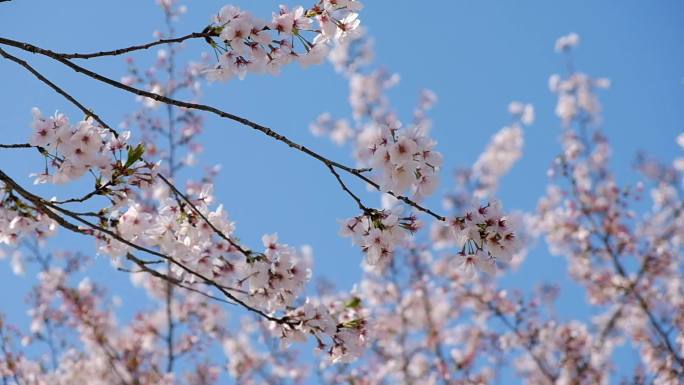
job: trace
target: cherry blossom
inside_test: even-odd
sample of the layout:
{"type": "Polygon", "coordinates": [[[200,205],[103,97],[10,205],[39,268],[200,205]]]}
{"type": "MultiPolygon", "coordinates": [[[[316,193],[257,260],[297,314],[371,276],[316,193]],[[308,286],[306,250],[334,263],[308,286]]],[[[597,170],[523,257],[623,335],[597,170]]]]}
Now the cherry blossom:
{"type": "Polygon", "coordinates": [[[127,145],[126,141],[130,136],[130,132],[125,132],[119,135],[95,124],[92,119],[86,119],[72,126],[62,113],[46,119],[38,108],[33,108],[33,126],[34,132],[29,141],[30,144],[41,148],[41,152],[55,172],[51,175],[48,167],[41,173],[34,174],[36,183],[66,183],[79,178],[89,171],[98,172],[97,179],[100,185],[115,185],[124,180],[133,185],[148,184],[153,177],[156,165],[139,161],[143,149],[127,145]],[[127,149],[127,158],[123,158],[124,149],[127,149]]]}
{"type": "Polygon", "coordinates": [[[355,0],[346,1],[322,1],[308,9],[298,6],[291,9],[282,5],[269,22],[253,18],[251,14],[231,5],[224,6],[212,20],[212,25],[206,28],[220,38],[220,44],[211,39],[210,43],[216,54],[218,63],[212,68],[206,69],[206,77],[211,80],[225,81],[235,76],[243,79],[248,72],[263,72],[278,73],[283,66],[293,62],[298,62],[304,67],[322,62],[326,57],[332,44],[343,41],[359,27],[358,11],[362,9],[362,4],[355,0]]]}
{"type": "Polygon", "coordinates": [[[395,247],[404,243],[408,238],[408,232],[413,232],[417,230],[419,226],[414,216],[402,217],[400,209],[391,210],[373,211],[366,214],[349,219],[343,222],[340,231],[340,235],[346,237],[351,237],[353,243],[360,247],[365,254],[367,263],[371,265],[377,265],[384,266],[391,260],[395,247]]]}
{"type": "MultiPolygon", "coordinates": [[[[166,30],[154,32],[157,42],[91,54],[65,54],[2,38],[0,45],[45,56],[115,88],[135,94],[136,110],[125,117],[119,131],[23,61],[0,49],[1,56],[22,66],[81,110],[85,117],[77,122],[58,112],[46,117],[35,107],[26,143],[0,144],[0,151],[25,151],[46,163],[34,176],[34,182],[56,185],[27,187],[8,165],[0,166],[0,254],[15,274],[34,280],[26,298],[26,323],[15,325],[0,313],[0,376],[4,384],[254,384],[482,384],[499,382],[503,373],[514,373],[524,384],[679,384],[684,374],[684,284],[681,273],[684,230],[682,158],[664,160],[641,153],[634,163],[640,181],[628,185],[614,172],[610,139],[602,130],[602,107],[597,90],[610,87],[610,81],[577,71],[573,61],[580,39],[575,32],[557,39],[555,49],[567,62],[566,73],[548,79],[560,125],[560,146],[548,172],[551,181],[533,211],[505,210],[497,196],[506,176],[523,156],[524,137],[537,112],[531,103],[513,101],[507,107],[511,117],[470,164],[454,169],[451,185],[439,190],[439,174],[448,168],[431,134],[430,110],[438,100],[434,92],[423,89],[412,112],[403,122],[386,93],[399,82],[399,75],[372,67],[372,43],[357,18],[363,4],[354,0],[320,0],[310,8],[282,6],[266,21],[232,5],[221,8],[204,31],[177,38],[174,25],[187,9],[176,0],[156,0],[166,19],[166,30]],[[355,245],[343,253],[364,255],[355,282],[343,288],[314,275],[315,262],[329,251],[290,245],[272,229],[262,228],[255,246],[229,212],[239,202],[223,201],[215,188],[222,168],[212,164],[199,171],[204,111],[239,122],[321,163],[359,211],[340,221],[339,234],[355,245]],[[330,158],[265,126],[200,102],[204,80],[225,80],[255,72],[276,72],[295,60],[305,67],[326,60],[349,84],[350,118],[339,118],[324,112],[314,119],[309,131],[349,148],[355,167],[330,158]],[[560,316],[561,286],[541,276],[530,289],[509,285],[503,277],[530,264],[525,255],[535,248],[567,269],[567,278],[582,290],[589,317],[560,316]],[[74,64],[80,59],[115,56],[157,47],[155,63],[143,70],[133,58],[126,59],[126,75],[118,82],[74,64]],[[215,50],[217,64],[210,66],[211,56],[181,65],[180,44],[201,37],[215,50]],[[129,278],[135,297],[103,285],[98,264],[111,260],[112,275],[129,278]],[[95,247],[72,251],[66,233],[94,241],[95,247]],[[362,181],[369,190],[363,195],[346,178],[362,181]],[[631,351],[635,365],[624,365],[619,355],[631,351]],[[38,187],[54,188],[58,197],[43,197],[38,187]],[[441,211],[428,206],[433,195],[444,203],[441,211]],[[63,197],[65,190],[83,188],[93,185],[83,193],[63,197]]],[[[670,139],[684,148],[684,135],[670,139]]]]}

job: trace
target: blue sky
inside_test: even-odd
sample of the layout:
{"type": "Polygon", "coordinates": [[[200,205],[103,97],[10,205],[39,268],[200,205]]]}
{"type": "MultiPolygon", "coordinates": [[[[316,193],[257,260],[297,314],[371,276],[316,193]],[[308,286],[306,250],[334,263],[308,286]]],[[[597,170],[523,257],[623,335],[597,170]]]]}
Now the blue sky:
{"type": "MultiPolygon", "coordinates": [[[[473,163],[492,135],[510,120],[505,108],[512,99],[533,103],[538,117],[533,127],[526,128],[524,156],[501,184],[499,196],[507,209],[533,209],[545,189],[547,167],[558,151],[559,122],[552,113],[556,102],[547,85],[548,76],[563,71],[563,58],[552,51],[556,37],[575,31],[583,38],[575,56],[577,68],[595,76],[606,76],[612,80],[612,88],[600,94],[604,109],[605,130],[614,147],[614,164],[621,182],[635,182],[630,166],[636,152],[642,150],[667,160],[681,154],[673,139],[684,130],[684,23],[684,3],[677,1],[595,1],[553,2],[544,0],[496,1],[367,1],[360,18],[375,41],[377,63],[401,75],[401,82],[389,94],[399,117],[408,120],[421,88],[435,90],[440,99],[432,112],[434,135],[445,158],[442,192],[451,188],[450,169],[473,163]]],[[[355,207],[322,165],[254,131],[228,121],[207,117],[202,141],[207,147],[200,160],[208,164],[220,163],[225,166],[216,186],[217,196],[237,223],[239,236],[247,243],[258,247],[262,233],[278,232],[282,241],[293,245],[312,244],[316,256],[315,277],[330,276],[344,288],[350,288],[360,277],[360,253],[337,234],[339,220],[356,214],[355,207]]],[[[152,30],[163,28],[163,17],[153,0],[121,0],[116,2],[72,1],[15,1],[0,4],[0,35],[63,52],[109,49],[152,40],[152,30]]],[[[206,86],[203,102],[252,119],[336,159],[351,163],[348,150],[311,136],[307,125],[325,110],[338,117],[349,117],[347,83],[327,64],[304,71],[292,65],[277,77],[249,75],[246,80],[206,86]]],[[[13,63],[0,61],[0,142],[23,142],[29,136],[30,107],[37,106],[47,113],[59,110],[79,119],[80,113],[13,63]]],[[[42,58],[21,54],[113,125],[138,106],[133,97],[83,78],[42,58]]],[[[582,316],[583,294],[567,282],[564,260],[537,249],[518,272],[505,279],[506,286],[530,288],[530,277],[544,276],[567,289],[561,314],[582,316]]],[[[225,1],[186,1],[189,11],[176,27],[179,34],[200,31],[225,1]]],[[[40,168],[40,160],[33,153],[1,152],[0,167],[21,181],[30,182],[26,175],[40,168]]],[[[125,73],[124,59],[115,57],[83,62],[89,67],[116,79],[125,73]]],[[[0,291],[19,293],[28,285],[27,280],[13,277],[7,263],[0,264],[0,291]]],[[[21,323],[25,313],[21,295],[0,296],[0,309],[21,323]]],[[[232,1],[258,17],[269,18],[279,1],[232,1]]],[[[100,259],[92,273],[118,287],[128,280],[121,273],[111,274],[107,261],[100,259]]],[[[85,250],[92,250],[93,242],[69,236],[55,240],[54,247],[66,247],[65,239],[85,250]]],[[[186,49],[185,58],[196,59],[205,47],[195,43],[186,49]]],[[[142,63],[153,61],[154,51],[134,55],[142,63]]],[[[122,289],[125,302],[136,301],[126,297],[133,289],[122,289]]],[[[439,198],[426,202],[439,209],[439,198]]],[[[41,187],[34,190],[48,194],[51,190],[41,187]]],[[[377,199],[377,195],[367,194],[365,199],[377,199]]],[[[352,183],[361,192],[364,186],[352,183]]],[[[72,189],[86,188],[78,183],[72,189]]]]}

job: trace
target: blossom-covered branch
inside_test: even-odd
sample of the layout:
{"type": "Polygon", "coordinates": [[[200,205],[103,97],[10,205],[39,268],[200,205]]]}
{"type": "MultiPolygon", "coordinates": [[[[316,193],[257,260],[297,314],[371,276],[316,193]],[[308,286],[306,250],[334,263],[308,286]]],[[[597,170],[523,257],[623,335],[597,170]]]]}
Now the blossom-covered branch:
{"type": "MultiPolygon", "coordinates": [[[[325,157],[303,145],[297,143],[269,128],[246,119],[207,105],[181,101],[157,94],[145,91],[122,83],[103,76],[79,66],[51,51],[28,44],[0,37],[0,44],[10,45],[32,53],[36,53],[50,57],[62,63],[76,71],[94,79],[131,93],[164,103],[183,108],[187,108],[209,112],[226,119],[232,120],[261,132],[268,136],[312,157],[321,162],[326,166],[331,166],[344,171],[358,178],[381,191],[381,186],[364,175],[362,170],[349,167],[325,157]]],[[[443,221],[444,217],[404,196],[398,194],[392,191],[385,191],[406,204],[443,221]]]]}

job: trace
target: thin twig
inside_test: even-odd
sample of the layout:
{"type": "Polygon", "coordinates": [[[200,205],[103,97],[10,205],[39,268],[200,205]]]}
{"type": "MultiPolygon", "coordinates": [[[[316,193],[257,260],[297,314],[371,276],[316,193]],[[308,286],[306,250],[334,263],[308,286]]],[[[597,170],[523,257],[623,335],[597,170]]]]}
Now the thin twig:
{"type": "Polygon", "coordinates": [[[35,147],[30,144],[26,143],[22,143],[20,144],[0,144],[0,148],[8,149],[17,148],[31,148],[35,147]]]}
{"type": "Polygon", "coordinates": [[[61,53],[57,54],[66,59],[88,59],[106,56],[115,56],[139,50],[145,50],[158,45],[178,43],[191,39],[202,38],[209,38],[213,36],[217,36],[217,34],[209,32],[194,32],[181,37],[165,39],[160,39],[156,41],[144,44],[131,46],[108,51],[103,51],[91,53],[70,53],[72,54],[61,53]]]}
{"type": "Polygon", "coordinates": [[[331,172],[335,177],[343,190],[356,202],[358,206],[364,213],[368,213],[373,211],[367,207],[362,203],[361,199],[350,190],[345,184],[341,178],[339,174],[332,165],[328,165],[328,167],[331,172]]]}
{"type": "Polygon", "coordinates": [[[119,270],[132,273],[145,272],[168,283],[202,295],[213,300],[232,305],[237,305],[235,303],[194,288],[183,283],[182,281],[153,269],[147,267],[147,263],[141,260],[131,253],[127,253],[126,258],[136,264],[142,271],[129,271],[119,267],[119,270]]]}

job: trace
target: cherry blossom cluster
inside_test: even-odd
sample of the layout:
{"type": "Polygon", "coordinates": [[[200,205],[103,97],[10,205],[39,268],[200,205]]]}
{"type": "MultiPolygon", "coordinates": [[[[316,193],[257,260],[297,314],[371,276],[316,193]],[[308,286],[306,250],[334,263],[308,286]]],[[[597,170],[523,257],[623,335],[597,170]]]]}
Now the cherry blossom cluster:
{"type": "Polygon", "coordinates": [[[298,321],[296,325],[279,325],[271,323],[272,333],[281,338],[284,344],[288,345],[290,341],[305,341],[307,335],[314,335],[318,343],[318,349],[325,351],[330,363],[348,363],[356,360],[364,353],[369,339],[366,318],[366,312],[362,306],[362,301],[358,296],[345,300],[338,299],[328,299],[325,304],[321,301],[307,300],[303,305],[288,313],[287,317],[298,321]]]}
{"type": "Polygon", "coordinates": [[[346,119],[333,119],[330,113],[323,113],[317,117],[315,121],[310,124],[310,131],[316,136],[328,136],[333,142],[339,146],[344,145],[346,142],[355,137],[356,133],[346,119]]]}
{"type": "Polygon", "coordinates": [[[362,67],[371,63],[375,55],[373,48],[373,40],[366,37],[365,29],[360,25],[356,31],[345,39],[336,42],[336,43],[330,51],[328,55],[328,59],[333,65],[336,71],[340,73],[353,74],[362,67]]]}
{"type": "Polygon", "coordinates": [[[592,78],[582,73],[574,72],[565,79],[556,73],[549,78],[549,89],[558,96],[555,112],[558,117],[567,125],[574,120],[582,120],[588,123],[597,122],[599,116],[601,111],[601,105],[593,90],[596,89],[605,89],[610,87],[610,80],[605,78],[592,78]]]}
{"type": "Polygon", "coordinates": [[[493,136],[487,147],[472,167],[473,178],[478,182],[474,192],[475,196],[481,199],[491,197],[496,190],[498,182],[510,169],[513,165],[522,155],[522,148],[524,143],[523,136],[523,129],[522,125],[529,125],[533,123],[534,119],[534,110],[531,104],[525,104],[518,102],[512,102],[509,106],[509,111],[513,117],[520,119],[510,125],[503,128],[493,136]]]}
{"type": "MultiPolygon", "coordinates": [[[[0,187],[0,244],[11,249],[15,272],[36,274],[37,282],[28,295],[30,323],[22,328],[9,325],[0,314],[0,378],[4,385],[52,384],[203,385],[220,383],[223,373],[239,384],[304,384],[314,373],[293,343],[313,339],[322,357],[316,381],[326,384],[484,384],[499,381],[502,370],[513,369],[525,384],[598,384],[619,383],[679,385],[684,377],[684,280],[681,275],[684,251],[683,160],[666,161],[640,156],[634,164],[645,180],[633,186],[620,186],[610,167],[611,147],[599,128],[601,107],[595,92],[609,83],[574,71],[572,64],[566,77],[554,76],[549,83],[558,100],[556,112],[562,122],[561,150],[548,175],[555,178],[533,214],[507,214],[494,197],[503,177],[522,155],[523,128],[534,121],[534,107],[517,101],[508,106],[514,121],[496,133],[472,167],[457,170],[456,192],[445,197],[446,220],[437,214],[428,238],[408,235],[423,229],[416,216],[388,194],[382,196],[382,210],[369,208],[339,180],[344,190],[354,197],[363,214],[343,221],[339,234],[350,238],[366,255],[363,273],[351,292],[335,293],[332,284],[320,280],[315,297],[305,287],[311,279],[312,252],[309,247],[295,248],[279,242],[276,234],[264,234],[260,250],[249,249],[236,237],[236,226],[213,195],[214,166],[198,181],[188,181],[182,193],[174,184],[179,167],[193,165],[203,120],[190,111],[171,107],[159,117],[160,102],[142,98],[143,110],[125,121],[126,126],[138,125],[147,144],[132,147],[129,132],[119,135],[87,118],[73,126],[61,113],[47,119],[35,110],[31,145],[10,145],[6,148],[36,147],[49,163],[38,182],[69,182],[90,171],[96,176],[96,190],[82,198],[62,201],[44,199],[26,192],[3,171],[0,187]],[[530,222],[551,253],[565,256],[569,275],[583,290],[592,318],[566,321],[557,315],[559,285],[544,281],[529,291],[499,281],[496,272],[502,263],[520,264],[518,257],[533,241],[526,232],[530,222]],[[80,253],[48,252],[42,242],[60,225],[96,238],[98,252],[114,257],[117,269],[129,273],[133,285],[148,295],[145,303],[132,317],[116,318],[126,298],[110,297],[99,279],[85,277],[90,260],[80,253]],[[82,212],[65,209],[79,203],[92,208],[91,196],[107,197],[111,204],[97,211],[82,212]],[[615,358],[618,348],[635,352],[634,369],[615,358]],[[650,197],[651,207],[640,211],[644,197],[650,197]],[[177,149],[188,147],[186,157],[177,157],[177,149]],[[149,164],[156,156],[166,167],[149,164]],[[219,301],[239,305],[239,312],[219,301]],[[62,216],[80,227],[57,220],[62,216]],[[222,347],[226,357],[213,353],[222,347]]],[[[392,111],[385,93],[399,78],[383,71],[363,72],[372,55],[369,40],[363,39],[356,14],[361,4],[348,0],[323,0],[310,9],[282,7],[270,23],[260,22],[238,8],[224,7],[207,32],[221,38],[219,66],[212,71],[241,76],[251,69],[274,69],[288,61],[313,62],[327,54],[338,71],[349,78],[353,122],[323,114],[310,126],[314,134],[330,136],[336,143],[354,142],[354,155],[366,174],[384,189],[398,194],[410,189],[419,199],[433,192],[442,159],[428,135],[432,124],[426,114],[437,99],[431,91],[422,92],[410,126],[404,127],[392,111]],[[294,42],[300,42],[306,52],[295,53],[294,42]],[[303,34],[316,35],[312,43],[303,34]]],[[[170,97],[184,90],[196,97],[199,93],[200,64],[175,72],[176,51],[170,46],[158,52],[156,64],[143,74],[129,61],[129,76],[123,81],[170,97]]],[[[167,16],[170,37],[174,35],[170,21],[185,11],[175,0],[157,0],[167,16]]],[[[556,48],[568,61],[580,37],[574,33],[558,39],[556,48]]]]}
{"type": "Polygon", "coordinates": [[[558,100],[555,112],[557,116],[561,118],[566,125],[578,116],[582,117],[588,121],[594,121],[596,117],[600,114],[601,106],[592,90],[594,88],[609,88],[610,82],[606,78],[593,79],[582,73],[575,73],[566,79],[561,78],[558,74],[552,75],[549,80],[549,89],[558,95],[558,100]]]}
{"type": "MultiPolygon", "coordinates": [[[[193,204],[195,211],[171,197],[163,198],[155,211],[147,210],[139,204],[132,202],[120,212],[111,212],[110,223],[115,224],[116,234],[122,239],[138,246],[158,248],[165,256],[177,262],[170,269],[179,277],[188,282],[216,281],[235,290],[235,295],[265,311],[270,312],[284,309],[292,304],[302,291],[305,282],[309,279],[310,271],[304,256],[289,246],[277,243],[277,235],[264,235],[263,240],[265,250],[261,253],[243,252],[232,239],[236,224],[229,220],[221,204],[212,210],[209,205],[214,200],[209,186],[205,186],[193,204]]],[[[98,237],[100,253],[113,256],[124,256],[136,249],[118,239],[102,234],[98,237]]]]}
{"type": "Polygon", "coordinates": [[[367,74],[357,72],[349,74],[349,101],[354,119],[359,120],[365,117],[380,118],[389,111],[390,106],[389,101],[385,94],[386,91],[396,85],[400,79],[399,75],[395,73],[390,73],[383,69],[379,69],[367,74]]]}
{"type": "Polygon", "coordinates": [[[442,154],[435,150],[436,142],[427,136],[419,129],[400,130],[398,126],[392,124],[397,122],[391,122],[387,125],[378,127],[373,130],[366,131],[359,139],[359,157],[380,174],[379,179],[381,190],[402,193],[410,188],[416,197],[425,197],[431,195],[438,186],[438,171],[442,164],[442,154]]]}
{"type": "Polygon", "coordinates": [[[372,266],[385,267],[391,260],[396,248],[406,243],[410,233],[418,230],[419,224],[415,216],[401,216],[402,211],[400,207],[389,210],[372,210],[368,213],[345,220],[342,224],[340,231],[341,236],[351,238],[354,244],[361,248],[366,256],[366,262],[372,266]]]}
{"type": "Polygon", "coordinates": [[[311,255],[302,255],[295,249],[286,245],[277,243],[278,238],[276,234],[262,236],[265,251],[252,261],[248,261],[242,274],[246,277],[249,290],[249,297],[245,300],[270,312],[278,310],[283,310],[293,305],[303,291],[305,283],[309,281],[311,273],[309,266],[311,255]]]}
{"type": "Polygon", "coordinates": [[[328,350],[329,357],[332,363],[351,363],[364,354],[371,338],[368,323],[368,312],[362,305],[362,299],[353,295],[351,298],[344,300],[339,299],[331,300],[327,306],[332,316],[337,322],[336,332],[332,336],[332,343],[328,350]]]}
{"type": "MultiPolygon", "coordinates": [[[[54,220],[50,219],[46,214],[40,212],[20,201],[13,193],[11,188],[4,184],[0,183],[0,245],[14,246],[18,244],[22,239],[27,238],[41,240],[54,235],[58,227],[54,220]]],[[[24,269],[17,269],[20,271],[24,269]]]]}
{"type": "Polygon", "coordinates": [[[556,40],[555,47],[555,51],[561,53],[559,52],[564,52],[568,51],[579,44],[580,38],[577,33],[570,33],[560,37],[556,40]]]}
{"type": "Polygon", "coordinates": [[[91,117],[72,125],[64,114],[58,113],[51,117],[44,117],[38,108],[34,108],[32,112],[33,116],[33,131],[28,144],[38,147],[49,162],[50,167],[46,167],[44,172],[36,175],[35,183],[66,183],[79,178],[89,171],[97,172],[98,185],[115,185],[125,179],[129,185],[148,185],[154,177],[156,165],[140,161],[144,150],[141,146],[133,147],[127,143],[130,138],[129,130],[117,136],[111,131],[96,124],[91,117]],[[53,175],[49,172],[51,168],[55,170],[53,175]],[[127,156],[124,160],[124,152],[127,156]]]}
{"type": "Polygon", "coordinates": [[[291,9],[282,5],[279,11],[274,13],[271,22],[266,22],[253,18],[251,14],[232,5],[224,6],[213,19],[207,30],[217,34],[221,41],[220,45],[211,39],[211,44],[218,56],[218,64],[205,72],[210,80],[225,81],[235,76],[241,79],[249,72],[279,72],[280,68],[292,62],[298,62],[303,66],[320,63],[324,60],[330,49],[330,45],[345,39],[349,34],[353,34],[359,25],[358,12],[362,7],[361,2],[354,0],[321,0],[308,10],[300,6],[291,9]],[[298,45],[302,45],[302,49],[298,49],[298,45]]]}
{"type": "Polygon", "coordinates": [[[495,274],[498,263],[503,262],[507,263],[511,261],[514,254],[520,250],[521,245],[515,232],[506,216],[503,214],[501,205],[497,200],[483,206],[476,206],[466,211],[462,217],[455,217],[449,220],[448,226],[451,232],[453,242],[457,245],[462,245],[461,250],[456,257],[455,261],[463,270],[467,277],[472,277],[478,269],[489,274],[495,274]]]}
{"type": "Polygon", "coordinates": [[[362,70],[364,65],[369,63],[373,53],[360,33],[348,42],[337,46],[331,59],[340,72],[348,77],[350,90],[349,99],[355,124],[351,124],[345,119],[333,119],[329,113],[323,113],[310,126],[310,131],[317,136],[328,135],[338,146],[355,139],[354,155],[360,166],[371,168],[375,174],[373,179],[380,185],[381,190],[402,194],[410,189],[417,200],[431,195],[438,186],[438,173],[442,163],[442,154],[436,150],[436,142],[428,135],[432,124],[425,114],[436,103],[436,95],[428,89],[422,92],[414,114],[414,120],[411,125],[404,126],[393,112],[385,92],[399,82],[399,76],[380,69],[366,74],[362,70]],[[357,51],[353,48],[359,45],[363,48],[357,51]]]}
{"type": "MultiPolygon", "coordinates": [[[[575,120],[582,121],[586,123],[597,123],[601,110],[601,106],[596,95],[593,91],[595,89],[605,89],[610,87],[610,80],[606,78],[592,78],[587,75],[580,72],[573,71],[565,78],[557,74],[553,74],[549,79],[549,89],[558,96],[555,112],[566,126],[575,120]]],[[[571,50],[579,44],[579,37],[575,32],[557,39],[556,44],[556,51],[569,54],[571,50]]],[[[567,60],[570,60],[569,55],[567,60]]]]}

